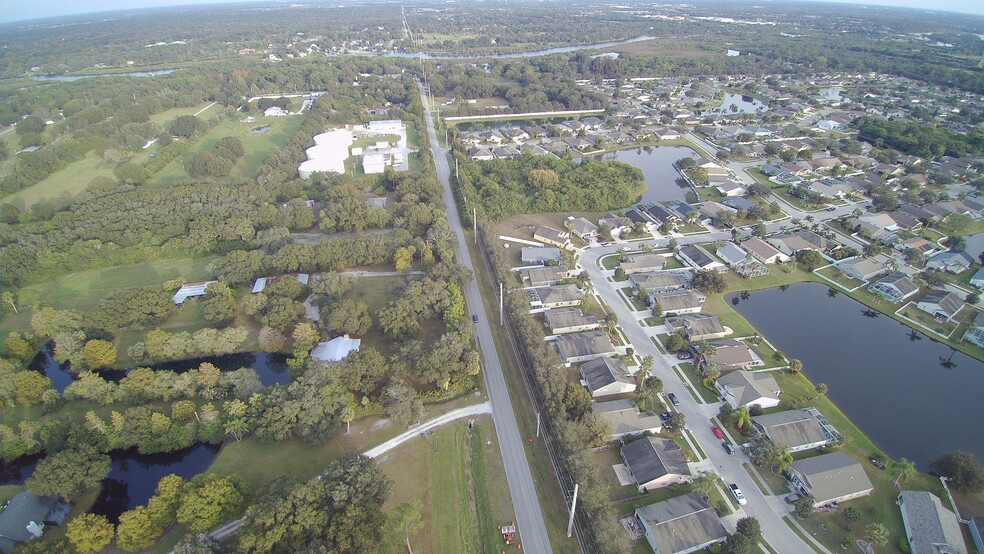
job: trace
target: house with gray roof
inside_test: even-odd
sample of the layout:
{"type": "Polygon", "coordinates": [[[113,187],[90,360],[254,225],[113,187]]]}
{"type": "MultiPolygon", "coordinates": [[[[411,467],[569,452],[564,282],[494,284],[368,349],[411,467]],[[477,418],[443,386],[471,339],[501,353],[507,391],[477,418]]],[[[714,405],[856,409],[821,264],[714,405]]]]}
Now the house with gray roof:
{"type": "Polygon", "coordinates": [[[672,440],[647,436],[627,444],[621,448],[620,455],[626,467],[634,479],[640,492],[644,492],[678,483],[688,482],[692,475],[679,447],[672,440]]]}
{"type": "Polygon", "coordinates": [[[862,464],[842,452],[838,451],[805,459],[794,461],[789,471],[794,485],[802,492],[811,496],[816,507],[822,507],[834,502],[840,502],[869,495],[873,491],[873,486],[862,464]]]}
{"type": "Polygon", "coordinates": [[[622,361],[606,356],[602,356],[583,363],[580,367],[584,385],[588,388],[594,398],[632,392],[636,390],[635,380],[630,376],[626,364],[622,361]]]}
{"type": "Polygon", "coordinates": [[[726,242],[716,250],[715,254],[729,266],[733,266],[744,260],[748,257],[748,253],[738,246],[731,242],[726,242]]]}
{"type": "Polygon", "coordinates": [[[698,245],[688,245],[679,249],[677,256],[683,263],[698,270],[710,270],[722,272],[727,270],[727,266],[721,262],[715,259],[702,247],[698,245]]]}
{"type": "Polygon", "coordinates": [[[680,496],[638,508],[634,512],[645,533],[646,539],[656,554],[686,554],[703,550],[712,545],[726,540],[728,535],[711,504],[697,493],[688,493],[680,496]]]}
{"type": "Polygon", "coordinates": [[[974,260],[965,252],[961,251],[945,251],[933,256],[926,264],[926,268],[946,271],[953,274],[958,274],[969,269],[974,260]]]}
{"type": "Polygon", "coordinates": [[[781,390],[775,379],[767,372],[751,372],[743,370],[737,370],[721,377],[715,382],[715,386],[718,391],[733,408],[758,406],[764,409],[778,406],[781,390]]]}
{"type": "Polygon", "coordinates": [[[599,331],[588,331],[584,332],[574,333],[559,336],[553,343],[555,350],[565,363],[570,364],[592,360],[604,356],[613,356],[617,354],[616,350],[607,334],[599,331]]]}
{"type": "Polygon", "coordinates": [[[551,262],[559,262],[561,259],[560,249],[555,247],[540,247],[526,246],[521,249],[521,260],[524,265],[546,265],[551,262]]]}
{"type": "Polygon", "coordinates": [[[563,265],[553,265],[527,269],[523,269],[519,271],[524,287],[538,287],[554,285],[569,277],[569,272],[567,267],[563,265]]]}
{"type": "Polygon", "coordinates": [[[886,272],[889,268],[884,264],[869,258],[858,257],[843,261],[837,264],[838,269],[849,277],[863,281],[868,281],[881,274],[886,272]]]}
{"type": "Polygon", "coordinates": [[[571,228],[573,233],[582,239],[586,240],[597,236],[598,232],[598,227],[588,220],[582,217],[571,220],[571,228]]]}
{"type": "Polygon", "coordinates": [[[962,340],[969,342],[980,347],[984,348],[984,312],[979,312],[970,326],[963,336],[962,340]]]}
{"type": "Polygon", "coordinates": [[[618,265],[624,271],[626,275],[630,275],[638,273],[651,272],[662,270],[666,264],[666,257],[656,254],[634,254],[626,257],[624,261],[618,265]]]}
{"type": "Polygon", "coordinates": [[[569,232],[560,230],[546,226],[540,226],[535,229],[533,235],[534,240],[558,247],[563,248],[569,244],[569,232]]]}
{"type": "Polygon", "coordinates": [[[663,271],[659,272],[639,273],[630,276],[630,282],[634,285],[651,293],[679,290],[684,289],[689,287],[691,281],[683,272],[675,271],[663,271]]]}
{"type": "Polygon", "coordinates": [[[984,552],[984,517],[975,517],[971,519],[969,526],[975,545],[979,553],[984,552]]]}
{"type": "Polygon", "coordinates": [[[814,250],[820,253],[826,253],[838,248],[838,244],[811,231],[805,230],[800,230],[790,233],[770,236],[768,242],[784,253],[790,256],[794,255],[796,252],[807,249],[814,250]]]}
{"type": "Polygon", "coordinates": [[[570,307],[549,310],[544,313],[545,326],[550,330],[550,334],[554,335],[592,330],[600,328],[601,324],[597,317],[583,314],[579,308],[570,307]]]}
{"type": "Polygon", "coordinates": [[[787,449],[791,452],[797,452],[817,448],[838,440],[836,432],[826,419],[814,408],[794,409],[752,417],[752,425],[757,432],[763,433],[771,439],[774,444],[787,449]]]}
{"type": "Polygon", "coordinates": [[[25,491],[14,496],[0,512],[0,554],[10,554],[17,545],[41,537],[46,526],[59,526],[63,524],[70,510],[72,505],[52,496],[41,496],[25,491]]]}
{"type": "MultiPolygon", "coordinates": [[[[968,550],[956,515],[949,509],[944,506],[939,498],[927,491],[902,491],[897,500],[901,513],[907,541],[912,554],[967,554],[968,550]]],[[[971,527],[973,532],[974,525],[972,521],[971,527]]]]}
{"type": "Polygon", "coordinates": [[[868,287],[871,291],[880,295],[891,302],[896,303],[901,301],[913,295],[918,292],[919,286],[908,276],[900,272],[893,272],[886,275],[868,287]]]}
{"type": "Polygon", "coordinates": [[[706,299],[706,295],[697,291],[691,290],[679,290],[675,291],[657,292],[650,295],[654,304],[658,305],[664,315],[676,315],[696,313],[700,312],[706,299]]]}
{"type": "Polygon", "coordinates": [[[558,308],[563,307],[578,306],[584,297],[584,293],[573,284],[564,284],[531,289],[531,304],[535,307],[558,308]],[[532,296],[536,296],[535,300],[532,296]]]}
{"type": "Polygon", "coordinates": [[[951,321],[956,314],[963,308],[964,302],[959,296],[946,290],[935,289],[929,291],[924,297],[915,303],[915,306],[921,310],[932,315],[938,320],[943,321],[951,321]]]}
{"type": "Polygon", "coordinates": [[[688,340],[695,341],[717,339],[729,334],[731,330],[724,327],[717,315],[711,314],[697,313],[699,314],[688,314],[666,318],[665,324],[670,334],[682,331],[688,340]]]}
{"type": "Polygon", "coordinates": [[[341,361],[351,353],[360,351],[361,339],[351,339],[347,333],[345,335],[333,338],[329,341],[319,343],[310,353],[312,359],[320,361],[331,362],[341,361]]]}
{"type": "Polygon", "coordinates": [[[739,197],[727,197],[722,200],[723,204],[737,210],[742,210],[746,212],[759,206],[754,202],[743,197],[737,196],[739,197]]]}
{"type": "Polygon", "coordinates": [[[602,402],[596,402],[592,404],[593,411],[602,418],[612,423],[614,431],[610,438],[616,440],[629,435],[642,435],[648,433],[652,434],[659,433],[662,429],[662,420],[657,414],[650,412],[641,412],[632,400],[625,399],[602,402]]]}
{"type": "Polygon", "coordinates": [[[708,345],[714,347],[710,353],[701,353],[695,344],[690,347],[694,354],[696,363],[703,367],[712,366],[717,366],[722,373],[738,369],[747,369],[764,365],[764,361],[750,348],[742,341],[735,339],[722,340],[709,342],[708,345]]]}
{"type": "Polygon", "coordinates": [[[984,290],[984,267],[982,267],[970,278],[969,283],[976,288],[984,290]]]}

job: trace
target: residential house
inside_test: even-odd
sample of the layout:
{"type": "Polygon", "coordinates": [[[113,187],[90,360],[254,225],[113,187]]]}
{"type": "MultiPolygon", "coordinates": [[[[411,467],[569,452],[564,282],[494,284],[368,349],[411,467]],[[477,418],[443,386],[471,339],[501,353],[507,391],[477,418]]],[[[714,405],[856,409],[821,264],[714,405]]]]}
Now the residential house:
{"type": "Polygon", "coordinates": [[[496,159],[517,159],[520,155],[520,151],[516,146],[508,144],[507,145],[496,147],[491,150],[496,159]]]}
{"type": "Polygon", "coordinates": [[[744,278],[749,278],[767,275],[771,272],[766,265],[754,258],[747,258],[744,260],[740,261],[732,266],[732,269],[738,274],[744,278]]]}
{"type": "Polygon", "coordinates": [[[659,306],[662,311],[663,315],[667,316],[697,313],[701,311],[703,304],[706,300],[706,296],[698,291],[688,290],[679,290],[675,291],[655,292],[650,295],[655,305],[659,306]]]}
{"type": "Polygon", "coordinates": [[[742,341],[735,339],[727,339],[725,340],[708,342],[708,345],[713,347],[712,353],[701,353],[695,345],[691,347],[695,357],[695,362],[703,367],[716,366],[724,373],[739,369],[745,370],[755,367],[764,365],[764,361],[750,348],[742,341]]]}
{"type": "Polygon", "coordinates": [[[562,248],[566,247],[569,242],[569,232],[560,230],[545,226],[540,226],[535,229],[533,235],[533,239],[550,245],[562,248]]]}
{"type": "Polygon", "coordinates": [[[727,266],[723,263],[715,259],[702,247],[698,245],[687,245],[679,249],[677,256],[683,263],[698,270],[709,270],[721,272],[727,271],[727,266]]]}
{"type": "Polygon", "coordinates": [[[561,259],[561,253],[559,248],[553,247],[537,247],[527,246],[521,248],[521,260],[524,265],[546,265],[552,262],[559,262],[561,259]]]}
{"type": "Polygon", "coordinates": [[[969,342],[979,347],[984,348],[984,312],[979,312],[970,326],[963,336],[962,340],[969,342]]]}
{"type": "Polygon", "coordinates": [[[894,303],[900,302],[918,292],[919,286],[908,276],[900,272],[893,272],[883,277],[868,287],[872,291],[880,295],[886,299],[894,303]]]}
{"type": "Polygon", "coordinates": [[[625,445],[621,449],[620,454],[623,461],[636,483],[640,492],[645,492],[674,484],[688,482],[692,474],[679,448],[672,440],[648,436],[625,445]]]}
{"type": "Polygon", "coordinates": [[[774,235],[768,239],[768,242],[784,253],[790,256],[801,250],[811,249],[823,254],[833,250],[840,245],[811,231],[805,230],[799,230],[795,232],[777,235],[774,235]]]}
{"type": "Polygon", "coordinates": [[[884,264],[869,258],[858,257],[843,261],[837,264],[838,269],[849,277],[863,281],[868,281],[879,275],[888,271],[888,267],[884,264]]]}
{"type": "Polygon", "coordinates": [[[0,554],[10,554],[17,545],[41,537],[46,526],[59,526],[63,524],[72,506],[55,496],[40,496],[28,491],[17,493],[0,511],[0,554]]]}
{"type": "Polygon", "coordinates": [[[764,264],[782,263],[788,260],[789,256],[762,239],[757,237],[751,237],[740,244],[748,252],[751,257],[756,259],[764,264]]]}
{"type": "Polygon", "coordinates": [[[583,363],[580,368],[583,379],[583,383],[591,393],[592,398],[628,393],[636,390],[635,380],[630,376],[626,364],[622,361],[606,356],[602,356],[583,363]]]}
{"type": "Polygon", "coordinates": [[[598,227],[583,217],[579,217],[571,221],[572,232],[577,236],[584,240],[587,240],[596,237],[598,233],[598,227]]]}
{"type": "Polygon", "coordinates": [[[564,279],[568,278],[569,272],[566,266],[562,265],[557,265],[553,266],[545,266],[519,270],[524,287],[539,287],[557,284],[564,279]]]}
{"type": "MultiPolygon", "coordinates": [[[[896,500],[900,508],[907,542],[911,554],[968,554],[968,550],[956,515],[941,503],[941,499],[927,491],[902,491],[896,500]]],[[[971,521],[972,534],[975,526],[971,521]]]]}
{"type": "Polygon", "coordinates": [[[653,204],[645,209],[644,213],[648,215],[653,220],[662,226],[670,227],[671,228],[682,222],[684,218],[668,208],[659,204],[653,204]]]}
{"type": "Polygon", "coordinates": [[[566,284],[564,285],[557,285],[532,289],[528,292],[537,297],[535,301],[540,304],[533,307],[558,308],[563,307],[576,306],[580,304],[584,297],[584,293],[573,284],[566,284]]]}
{"type": "Polygon", "coordinates": [[[250,293],[259,293],[264,291],[266,287],[283,278],[289,276],[297,280],[300,284],[307,285],[309,282],[309,274],[303,273],[293,273],[295,274],[281,275],[276,275],[259,278],[255,281],[250,293]]]}
{"type": "Polygon", "coordinates": [[[964,306],[964,301],[956,294],[945,290],[937,289],[929,291],[924,297],[915,303],[915,306],[921,310],[932,315],[935,318],[941,321],[951,321],[954,317],[964,306]]]}
{"type": "Polygon", "coordinates": [[[960,251],[945,251],[933,256],[926,264],[927,269],[943,270],[953,274],[958,274],[969,269],[973,263],[973,259],[966,252],[960,251]]]}
{"type": "Polygon", "coordinates": [[[775,444],[792,452],[797,452],[817,448],[837,441],[838,437],[820,413],[814,407],[804,409],[794,409],[752,417],[752,425],[757,432],[765,434],[775,444]]]}
{"type": "Polygon", "coordinates": [[[618,353],[613,345],[611,340],[606,333],[599,331],[582,332],[560,335],[552,344],[560,357],[566,364],[570,364],[592,360],[604,356],[613,356],[618,353]]]}
{"type": "Polygon", "coordinates": [[[677,497],[637,508],[634,513],[644,531],[646,539],[656,554],[685,554],[702,551],[708,547],[727,539],[728,533],[721,523],[713,506],[699,494],[691,492],[677,497]]]}
{"type": "Polygon", "coordinates": [[[677,140],[681,138],[680,132],[670,128],[658,128],[653,131],[654,136],[661,140],[677,140]]]}
{"type": "Polygon", "coordinates": [[[723,204],[732,208],[746,212],[759,206],[758,204],[746,198],[737,196],[735,197],[728,197],[722,200],[723,204]]]}
{"type": "Polygon", "coordinates": [[[493,160],[495,156],[491,150],[487,148],[483,147],[475,147],[468,150],[469,158],[473,161],[484,161],[493,160]]]}
{"type": "Polygon", "coordinates": [[[922,237],[912,237],[902,241],[901,248],[904,250],[910,249],[925,256],[931,256],[936,253],[938,248],[936,244],[922,237]]]}
{"type": "Polygon", "coordinates": [[[181,286],[171,300],[178,305],[182,305],[189,298],[205,296],[207,287],[217,281],[204,281],[206,282],[187,283],[181,286]]]}
{"type": "Polygon", "coordinates": [[[982,267],[969,279],[969,284],[978,288],[984,290],[984,267],[982,267]]]}
{"type": "Polygon", "coordinates": [[[635,254],[630,256],[626,257],[625,261],[621,262],[619,266],[624,272],[627,275],[646,272],[652,272],[662,270],[666,264],[666,258],[658,254],[635,254]]]}
{"type": "Polygon", "coordinates": [[[670,334],[682,331],[688,340],[694,341],[715,339],[720,338],[730,333],[730,329],[724,327],[717,315],[700,313],[696,314],[688,314],[666,318],[665,323],[670,334]]]}
{"type": "Polygon", "coordinates": [[[729,404],[735,409],[745,406],[749,408],[757,405],[764,409],[778,406],[781,390],[774,378],[766,372],[753,373],[743,370],[739,370],[727,374],[719,378],[715,383],[716,388],[729,404]]]}
{"type": "Polygon", "coordinates": [[[289,111],[288,110],[278,106],[272,106],[264,110],[264,116],[271,117],[281,117],[289,115],[289,111]]]}
{"type": "Polygon", "coordinates": [[[861,463],[839,451],[800,460],[794,461],[789,471],[794,485],[802,492],[811,496],[816,507],[822,507],[834,502],[841,502],[868,495],[873,491],[873,486],[861,463]]]}
{"type": "Polygon", "coordinates": [[[350,354],[359,351],[361,343],[361,339],[351,339],[348,334],[323,342],[319,343],[310,353],[312,359],[320,361],[333,362],[341,361],[350,354]]]}
{"type": "Polygon", "coordinates": [[[719,218],[724,213],[736,214],[737,210],[736,209],[714,201],[705,201],[701,206],[700,213],[704,218],[706,220],[713,220],[719,218]]]}
{"type": "Polygon", "coordinates": [[[678,290],[684,289],[690,286],[691,279],[685,273],[676,271],[659,271],[661,272],[641,273],[637,273],[630,276],[630,282],[634,285],[651,293],[678,290]]]}
{"type": "Polygon", "coordinates": [[[715,187],[723,196],[732,197],[743,196],[748,190],[742,185],[729,180],[725,180],[716,184],[715,187]]]}
{"type": "Polygon", "coordinates": [[[598,226],[603,226],[607,225],[611,227],[613,231],[617,231],[619,232],[624,229],[632,226],[632,222],[629,218],[610,213],[600,218],[599,217],[598,226]]]}
{"type": "Polygon", "coordinates": [[[616,440],[627,436],[659,433],[662,429],[662,420],[658,415],[651,412],[641,412],[631,400],[623,399],[604,402],[596,402],[591,405],[595,414],[612,423],[614,431],[610,438],[616,440]]]}
{"type": "Polygon", "coordinates": [[[970,520],[969,526],[973,540],[978,551],[978,553],[984,552],[984,517],[975,517],[970,520]]]}
{"type": "Polygon", "coordinates": [[[599,329],[601,325],[600,321],[595,316],[583,314],[579,308],[562,308],[550,310],[544,313],[545,325],[550,331],[550,335],[554,335],[599,329]]]}
{"type": "Polygon", "coordinates": [[[731,242],[726,242],[716,250],[716,255],[721,259],[729,266],[733,266],[746,259],[748,255],[747,252],[738,246],[731,242]]]}

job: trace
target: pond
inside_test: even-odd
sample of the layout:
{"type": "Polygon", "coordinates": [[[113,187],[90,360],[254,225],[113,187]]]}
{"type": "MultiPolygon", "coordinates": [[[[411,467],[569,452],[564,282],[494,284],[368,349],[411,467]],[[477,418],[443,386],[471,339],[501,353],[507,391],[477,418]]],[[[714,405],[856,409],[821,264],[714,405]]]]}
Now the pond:
{"type": "Polygon", "coordinates": [[[592,156],[596,160],[615,160],[632,165],[642,170],[648,187],[646,192],[641,197],[640,203],[674,200],[686,201],[686,193],[692,190],[687,186],[680,187],[675,181],[681,176],[673,166],[674,162],[682,158],[690,156],[696,156],[696,152],[688,147],[678,146],[659,146],[655,147],[643,147],[616,151],[592,156]]]}
{"type": "Polygon", "coordinates": [[[37,454],[23,456],[10,462],[0,461],[0,485],[21,485],[33,474],[36,464],[44,455],[42,452],[37,454]]]}
{"type": "Polygon", "coordinates": [[[820,93],[821,97],[827,100],[839,102],[845,102],[849,100],[842,96],[843,87],[828,87],[820,89],[820,93]]]}
{"type": "MultiPolygon", "coordinates": [[[[289,368],[286,355],[258,352],[256,353],[242,353],[161,363],[150,367],[156,370],[170,370],[178,372],[197,367],[203,362],[211,363],[223,371],[233,371],[244,367],[254,369],[259,376],[261,382],[265,387],[289,382],[289,368]]],[[[61,393],[77,378],[77,374],[71,370],[71,363],[60,364],[54,359],[53,344],[49,342],[29,364],[28,368],[46,374],[52,381],[52,387],[61,393]]],[[[117,382],[127,374],[124,370],[102,370],[98,373],[108,380],[117,382]]]]}
{"type": "Polygon", "coordinates": [[[112,468],[110,473],[103,483],[102,488],[90,512],[107,516],[112,522],[118,522],[120,514],[139,505],[145,505],[154,494],[157,484],[162,477],[174,473],[188,481],[208,468],[220,450],[220,445],[200,444],[174,452],[155,454],[139,454],[135,448],[111,452],[112,468]]]}
{"type": "Polygon", "coordinates": [[[709,111],[709,113],[722,114],[747,113],[757,113],[766,111],[768,108],[764,103],[752,97],[728,92],[725,96],[724,100],[721,106],[709,111]]]}
{"type": "Polygon", "coordinates": [[[30,76],[31,79],[41,81],[55,81],[68,82],[80,80],[88,78],[103,77],[122,77],[126,76],[143,77],[148,77],[169,74],[179,70],[177,69],[165,69],[167,70],[144,71],[120,73],[97,74],[85,75],[34,75],[30,76]]]}
{"type": "Polygon", "coordinates": [[[963,450],[984,461],[984,428],[981,424],[981,394],[984,389],[984,363],[949,348],[841,294],[831,296],[829,287],[816,282],[790,285],[785,291],[779,288],[728,296],[737,311],[788,357],[801,359],[805,374],[814,383],[825,382],[829,388],[827,395],[869,438],[892,457],[905,457],[914,461],[921,470],[926,470],[930,462],[944,452],[963,450]]]}
{"type": "Polygon", "coordinates": [[[266,132],[272,128],[272,125],[267,124],[269,125],[264,125],[257,127],[251,129],[251,133],[254,134],[262,134],[266,132]]]}

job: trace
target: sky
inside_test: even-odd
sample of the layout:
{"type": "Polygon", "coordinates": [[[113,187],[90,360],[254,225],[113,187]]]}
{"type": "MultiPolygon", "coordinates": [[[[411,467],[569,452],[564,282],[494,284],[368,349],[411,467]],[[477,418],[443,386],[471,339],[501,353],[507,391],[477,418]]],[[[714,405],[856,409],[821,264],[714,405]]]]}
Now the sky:
{"type": "MultiPolygon", "coordinates": [[[[17,21],[55,16],[163,6],[224,3],[239,2],[244,0],[68,0],[0,0],[0,22],[17,21]]],[[[984,1],[978,0],[869,0],[865,1],[851,0],[827,0],[838,2],[921,8],[984,15],[984,1]]]]}

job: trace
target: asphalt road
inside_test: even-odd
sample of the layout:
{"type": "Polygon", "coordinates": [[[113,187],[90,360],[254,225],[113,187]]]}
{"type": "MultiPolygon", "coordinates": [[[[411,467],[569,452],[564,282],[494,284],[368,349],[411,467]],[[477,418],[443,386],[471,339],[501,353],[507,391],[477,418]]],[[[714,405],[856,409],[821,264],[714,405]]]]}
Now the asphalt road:
{"type": "MultiPolygon", "coordinates": [[[[524,440],[520,433],[501,366],[490,329],[490,322],[481,298],[477,282],[473,279],[464,289],[465,297],[468,305],[480,321],[476,326],[476,333],[483,358],[483,372],[494,415],[493,420],[495,424],[523,550],[535,554],[551,552],[550,543],[525,451],[524,440]]],[[[436,165],[438,177],[443,186],[449,224],[458,241],[457,252],[458,262],[474,271],[450,183],[450,170],[446,150],[440,147],[426,94],[422,86],[418,83],[425,113],[432,153],[436,165]]]]}

